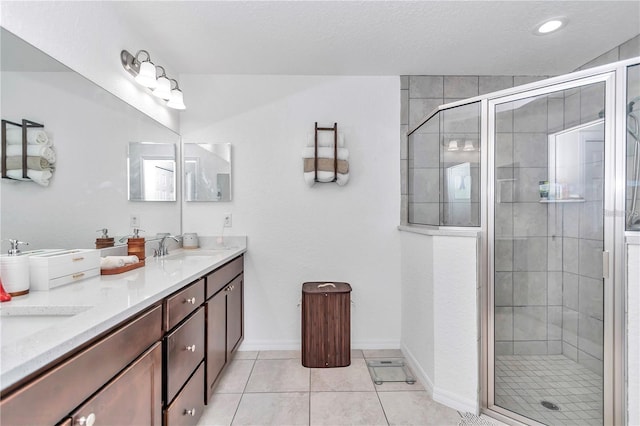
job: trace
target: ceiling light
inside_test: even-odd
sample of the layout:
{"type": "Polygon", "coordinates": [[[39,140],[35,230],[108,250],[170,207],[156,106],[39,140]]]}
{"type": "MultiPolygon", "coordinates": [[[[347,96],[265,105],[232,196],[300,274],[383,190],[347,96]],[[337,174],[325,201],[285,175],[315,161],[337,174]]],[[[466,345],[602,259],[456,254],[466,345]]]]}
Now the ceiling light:
{"type": "Polygon", "coordinates": [[[154,65],[151,61],[149,53],[145,50],[139,50],[135,56],[125,50],[121,50],[121,62],[124,69],[133,76],[138,83],[152,90],[152,94],[157,97],[168,101],[167,106],[176,109],[182,110],[186,109],[183,99],[183,94],[179,87],[178,82],[174,79],[167,77],[164,67],[154,65]],[[142,54],[146,55],[146,59],[142,60],[138,57],[142,54]],[[161,72],[158,77],[157,73],[158,68],[161,72]],[[176,83],[174,88],[172,82],[176,83]]]}
{"type": "Polygon", "coordinates": [[[539,35],[543,35],[551,33],[558,30],[566,25],[566,20],[559,18],[555,18],[546,21],[538,25],[534,31],[535,34],[539,35]]]}
{"type": "Polygon", "coordinates": [[[458,141],[456,140],[451,140],[449,142],[447,150],[450,151],[459,151],[458,141]]]}
{"type": "Polygon", "coordinates": [[[178,83],[174,78],[169,81],[175,82],[176,86],[171,91],[171,96],[167,104],[170,108],[179,109],[177,110],[182,110],[187,109],[183,101],[183,94],[178,85],[178,83]]]}
{"type": "Polygon", "coordinates": [[[474,144],[473,146],[473,141],[469,140],[466,140],[463,149],[463,151],[474,151],[475,149],[474,144]]]}

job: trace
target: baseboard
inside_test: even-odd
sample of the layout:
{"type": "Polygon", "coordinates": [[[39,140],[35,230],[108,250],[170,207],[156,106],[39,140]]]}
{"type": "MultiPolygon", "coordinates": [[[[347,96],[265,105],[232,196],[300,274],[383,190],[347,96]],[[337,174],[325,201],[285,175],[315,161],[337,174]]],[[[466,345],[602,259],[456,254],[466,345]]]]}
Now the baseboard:
{"type": "Polygon", "coordinates": [[[245,339],[238,349],[240,351],[255,351],[278,350],[301,350],[301,341],[285,341],[263,340],[249,340],[245,339]]]}
{"type": "Polygon", "coordinates": [[[422,367],[413,354],[405,345],[401,345],[401,350],[405,357],[411,369],[428,392],[433,395],[434,386],[433,382],[422,367]]]}
{"type": "Polygon", "coordinates": [[[469,412],[479,416],[479,407],[477,401],[465,398],[462,398],[458,395],[448,391],[434,387],[432,399],[437,402],[445,405],[462,412],[469,412]]]}
{"type": "MultiPolygon", "coordinates": [[[[301,341],[299,340],[282,341],[270,340],[251,340],[245,339],[240,346],[238,350],[243,351],[278,350],[301,350],[301,341]]],[[[351,345],[352,349],[374,350],[385,349],[396,349],[400,348],[400,341],[354,341],[351,345]]]]}

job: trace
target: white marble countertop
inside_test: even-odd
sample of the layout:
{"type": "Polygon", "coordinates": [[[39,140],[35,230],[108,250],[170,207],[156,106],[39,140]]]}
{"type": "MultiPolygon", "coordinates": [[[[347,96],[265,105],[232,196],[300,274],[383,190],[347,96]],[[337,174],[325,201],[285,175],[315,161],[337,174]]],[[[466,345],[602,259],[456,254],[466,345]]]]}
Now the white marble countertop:
{"type": "Polygon", "coordinates": [[[246,237],[235,237],[225,250],[209,250],[203,247],[204,256],[196,255],[197,250],[174,249],[166,258],[147,258],[145,266],[125,273],[99,276],[63,286],[49,291],[35,291],[0,305],[0,366],[0,389],[4,389],[85,343],[123,321],[210,272],[240,254],[246,252],[246,237]],[[13,320],[26,323],[30,319],[36,319],[39,315],[44,322],[51,318],[51,324],[46,323],[36,331],[28,330],[21,335],[9,338],[10,330],[4,330],[13,320]]]}

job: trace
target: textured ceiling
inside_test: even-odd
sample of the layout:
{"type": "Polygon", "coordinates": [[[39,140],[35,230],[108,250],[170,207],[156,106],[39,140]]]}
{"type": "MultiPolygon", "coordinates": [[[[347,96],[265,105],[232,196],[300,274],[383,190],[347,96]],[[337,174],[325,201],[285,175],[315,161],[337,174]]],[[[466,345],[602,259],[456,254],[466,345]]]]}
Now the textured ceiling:
{"type": "Polygon", "coordinates": [[[249,1],[168,1],[129,1],[111,3],[117,14],[128,24],[138,29],[152,45],[145,47],[171,63],[171,67],[181,73],[246,74],[335,74],[341,75],[473,74],[554,75],[570,71],[640,33],[640,1],[387,1],[249,1]],[[569,21],[565,29],[547,36],[533,35],[534,26],[550,17],[564,17],[569,21]]]}

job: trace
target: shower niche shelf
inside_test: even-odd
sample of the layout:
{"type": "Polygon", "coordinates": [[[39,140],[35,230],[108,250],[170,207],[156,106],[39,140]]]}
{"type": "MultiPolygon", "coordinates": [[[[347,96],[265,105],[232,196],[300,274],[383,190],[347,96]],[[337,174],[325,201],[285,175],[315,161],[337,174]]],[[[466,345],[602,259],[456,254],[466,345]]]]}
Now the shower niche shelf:
{"type": "Polygon", "coordinates": [[[566,199],[559,199],[551,200],[545,199],[538,201],[541,203],[583,203],[585,202],[584,198],[577,198],[571,199],[573,198],[570,198],[566,199]]]}

